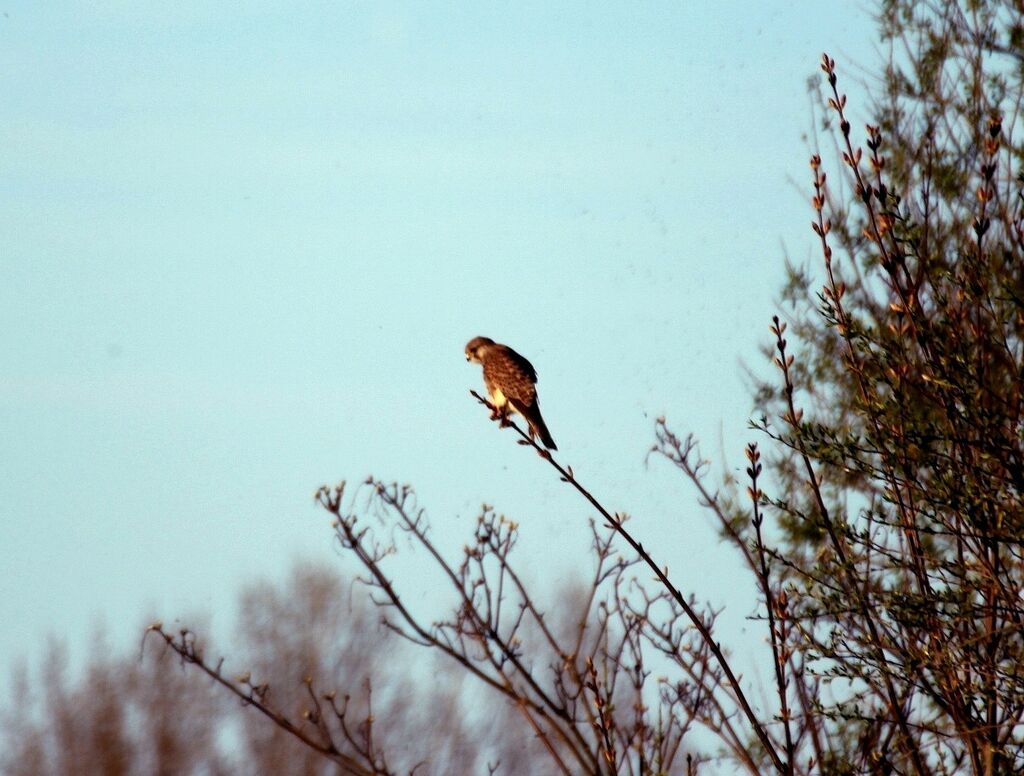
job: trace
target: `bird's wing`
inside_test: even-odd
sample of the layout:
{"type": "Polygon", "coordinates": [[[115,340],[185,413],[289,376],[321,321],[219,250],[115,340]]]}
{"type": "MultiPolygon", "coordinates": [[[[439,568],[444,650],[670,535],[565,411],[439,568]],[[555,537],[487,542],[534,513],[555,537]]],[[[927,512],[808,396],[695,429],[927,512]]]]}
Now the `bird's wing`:
{"type": "Polygon", "coordinates": [[[498,388],[505,397],[510,401],[514,400],[526,406],[532,406],[536,401],[535,374],[527,370],[522,363],[505,352],[500,352],[490,356],[484,364],[485,382],[498,388]]]}
{"type": "Polygon", "coordinates": [[[506,346],[502,346],[502,351],[510,361],[514,363],[523,374],[528,377],[531,383],[536,383],[538,378],[537,373],[532,364],[525,358],[512,349],[506,346]]]}

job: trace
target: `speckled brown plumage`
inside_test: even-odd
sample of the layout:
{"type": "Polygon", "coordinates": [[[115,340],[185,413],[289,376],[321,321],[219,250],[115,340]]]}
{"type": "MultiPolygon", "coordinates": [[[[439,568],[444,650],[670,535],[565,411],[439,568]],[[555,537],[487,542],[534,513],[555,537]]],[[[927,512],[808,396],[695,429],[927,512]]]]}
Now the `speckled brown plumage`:
{"type": "Polygon", "coordinates": [[[529,425],[530,436],[539,436],[545,447],[553,450],[557,448],[541,416],[536,389],[537,376],[536,371],[530,362],[511,348],[484,337],[476,337],[467,344],[465,350],[467,360],[482,363],[484,382],[493,404],[501,414],[505,414],[511,409],[524,417],[529,425]]]}

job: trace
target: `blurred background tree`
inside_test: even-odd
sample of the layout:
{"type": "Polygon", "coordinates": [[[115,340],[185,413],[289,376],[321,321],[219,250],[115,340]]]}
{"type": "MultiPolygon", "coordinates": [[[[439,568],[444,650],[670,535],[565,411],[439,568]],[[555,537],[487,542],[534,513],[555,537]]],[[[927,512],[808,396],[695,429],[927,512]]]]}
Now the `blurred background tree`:
{"type": "MultiPolygon", "coordinates": [[[[486,757],[505,762],[515,772],[531,772],[542,754],[526,730],[516,734],[511,712],[500,706],[475,715],[472,694],[463,692],[462,677],[450,667],[415,654],[415,649],[382,627],[363,590],[351,587],[335,570],[297,563],[290,578],[280,587],[261,580],[245,588],[240,596],[235,659],[251,669],[251,675],[276,678],[267,696],[297,718],[308,704],[307,680],[336,689],[339,701],[349,694],[354,737],[360,737],[371,704],[382,723],[374,725],[375,751],[385,752],[394,771],[448,773],[487,772],[486,757]]],[[[105,774],[174,776],[184,774],[260,774],[305,775],[339,773],[336,765],[221,692],[205,678],[183,669],[175,654],[153,647],[113,651],[99,638],[81,676],[70,676],[64,646],[55,641],[38,672],[20,666],[14,673],[13,696],[4,706],[0,769],[11,776],[105,774]]]]}

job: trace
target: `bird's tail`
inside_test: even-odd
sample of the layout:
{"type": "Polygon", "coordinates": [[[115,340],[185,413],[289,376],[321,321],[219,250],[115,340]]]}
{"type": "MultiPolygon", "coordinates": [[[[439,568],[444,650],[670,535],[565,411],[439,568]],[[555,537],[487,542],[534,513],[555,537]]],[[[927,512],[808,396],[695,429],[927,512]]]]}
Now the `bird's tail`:
{"type": "Polygon", "coordinates": [[[525,418],[528,424],[531,438],[538,435],[545,447],[550,450],[558,450],[544,422],[539,409],[539,404],[535,401],[532,405],[528,406],[519,401],[511,398],[509,402],[516,411],[525,418]]]}
{"type": "Polygon", "coordinates": [[[557,450],[557,447],[539,412],[539,408],[537,408],[533,418],[529,419],[533,431],[537,433],[545,447],[550,450],[557,450]]]}

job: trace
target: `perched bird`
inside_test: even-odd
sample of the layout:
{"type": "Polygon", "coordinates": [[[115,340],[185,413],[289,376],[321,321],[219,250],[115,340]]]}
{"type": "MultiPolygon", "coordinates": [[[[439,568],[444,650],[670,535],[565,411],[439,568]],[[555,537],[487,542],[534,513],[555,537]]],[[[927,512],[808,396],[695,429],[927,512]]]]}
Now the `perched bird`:
{"type": "Polygon", "coordinates": [[[495,417],[505,418],[510,409],[522,415],[528,423],[531,438],[538,435],[546,448],[553,450],[557,448],[544,422],[540,412],[535,384],[537,380],[536,371],[529,361],[510,348],[485,337],[477,337],[466,343],[465,352],[466,360],[482,364],[485,386],[498,413],[495,417]]]}

